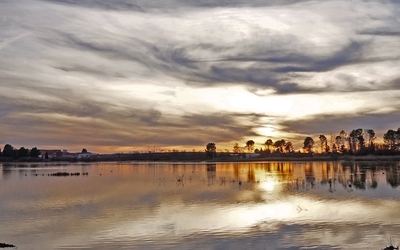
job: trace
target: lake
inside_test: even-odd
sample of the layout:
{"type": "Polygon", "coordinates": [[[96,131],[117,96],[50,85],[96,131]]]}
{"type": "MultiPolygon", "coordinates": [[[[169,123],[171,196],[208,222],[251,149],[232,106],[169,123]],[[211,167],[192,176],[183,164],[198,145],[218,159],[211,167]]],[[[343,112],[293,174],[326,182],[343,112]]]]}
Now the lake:
{"type": "Polygon", "coordinates": [[[370,162],[268,162],[235,163],[126,163],[63,164],[59,163],[21,164],[0,164],[0,242],[14,244],[20,249],[379,249],[400,242],[400,163],[370,162]],[[80,173],[72,176],[51,176],[56,172],[80,173]]]}

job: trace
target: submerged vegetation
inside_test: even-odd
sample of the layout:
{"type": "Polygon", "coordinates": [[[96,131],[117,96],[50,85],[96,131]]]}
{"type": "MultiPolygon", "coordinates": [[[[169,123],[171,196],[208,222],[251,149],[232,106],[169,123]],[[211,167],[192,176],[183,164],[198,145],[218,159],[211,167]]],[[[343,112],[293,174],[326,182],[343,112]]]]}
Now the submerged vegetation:
{"type": "Polygon", "coordinates": [[[0,243],[0,248],[16,248],[16,246],[11,244],[4,243],[0,243]]]}
{"type": "MultiPolygon", "coordinates": [[[[65,172],[55,172],[57,173],[48,174],[48,176],[80,176],[81,174],[78,172],[73,173],[65,172]]],[[[83,172],[82,175],[89,175],[88,174],[87,172],[83,172]]]]}

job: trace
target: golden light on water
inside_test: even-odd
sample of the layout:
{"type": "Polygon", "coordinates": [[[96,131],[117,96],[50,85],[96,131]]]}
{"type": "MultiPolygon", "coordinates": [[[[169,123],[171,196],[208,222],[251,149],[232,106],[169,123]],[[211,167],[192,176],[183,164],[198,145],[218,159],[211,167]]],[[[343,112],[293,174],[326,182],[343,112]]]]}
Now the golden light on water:
{"type": "MultiPolygon", "coordinates": [[[[265,249],[265,242],[278,236],[281,243],[275,242],[271,249],[289,245],[298,246],[338,246],[342,249],[363,249],[368,243],[363,240],[376,236],[383,237],[397,231],[397,227],[400,223],[397,210],[399,193],[389,183],[396,184],[397,176],[393,175],[399,166],[394,165],[389,168],[377,167],[376,171],[369,166],[364,180],[350,173],[359,172],[362,165],[347,166],[340,163],[265,162],[261,163],[220,163],[216,164],[194,163],[128,163],[76,164],[47,166],[3,167],[0,194],[4,203],[2,208],[9,216],[5,216],[8,228],[1,231],[1,235],[15,235],[17,231],[32,237],[29,242],[37,246],[44,243],[36,241],[37,235],[49,235],[44,244],[58,246],[99,249],[99,244],[109,244],[109,249],[128,244],[137,248],[153,242],[153,249],[162,249],[167,244],[173,245],[184,244],[184,249],[194,249],[189,240],[202,247],[207,245],[213,236],[215,246],[220,243],[215,238],[232,241],[250,238],[248,244],[260,239],[261,249],[265,249]],[[88,171],[90,176],[63,178],[50,177],[46,175],[56,171],[88,171]],[[357,242],[344,243],[348,235],[357,237],[357,242]],[[185,183],[178,183],[175,176],[185,174],[185,183]],[[352,178],[354,186],[351,190],[343,184],[352,178]],[[331,190],[327,181],[330,177],[336,179],[331,190]],[[368,183],[374,180],[377,184],[372,189],[368,183]],[[364,190],[360,184],[363,180],[367,184],[364,190]],[[49,234],[49,229],[56,233],[49,234]],[[283,234],[292,235],[287,238],[283,234]]],[[[382,239],[374,239],[380,241],[373,246],[382,246],[382,239]]],[[[229,247],[225,249],[246,249],[241,246],[237,248],[229,247]]],[[[16,237],[14,242],[24,246],[16,237]]]]}
{"type": "Polygon", "coordinates": [[[275,189],[275,183],[272,181],[267,181],[265,182],[261,182],[260,184],[260,188],[268,192],[273,192],[275,189]]]}

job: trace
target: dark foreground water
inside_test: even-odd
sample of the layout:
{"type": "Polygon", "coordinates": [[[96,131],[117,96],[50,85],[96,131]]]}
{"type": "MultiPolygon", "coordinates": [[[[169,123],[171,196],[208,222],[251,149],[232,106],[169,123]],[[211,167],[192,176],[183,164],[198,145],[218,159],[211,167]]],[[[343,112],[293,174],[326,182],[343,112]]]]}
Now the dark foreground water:
{"type": "Polygon", "coordinates": [[[0,165],[0,241],[16,245],[20,249],[381,249],[400,240],[400,163],[372,163],[298,162],[262,163],[221,163],[217,164],[195,163],[111,163],[87,164],[36,164],[0,165]],[[57,172],[80,172],[80,176],[48,176],[57,172]]]}

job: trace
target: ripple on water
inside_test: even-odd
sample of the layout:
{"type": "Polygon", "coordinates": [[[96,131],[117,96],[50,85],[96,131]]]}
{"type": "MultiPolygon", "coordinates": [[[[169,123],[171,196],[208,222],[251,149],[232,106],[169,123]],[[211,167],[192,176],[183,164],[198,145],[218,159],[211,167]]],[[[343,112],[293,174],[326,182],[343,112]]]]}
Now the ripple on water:
{"type": "MultiPolygon", "coordinates": [[[[1,181],[0,204],[1,221],[8,227],[0,227],[0,235],[20,248],[54,249],[270,249],[380,249],[389,244],[388,236],[397,236],[400,231],[400,196],[397,188],[392,187],[396,182],[395,175],[390,175],[392,167],[385,167],[385,175],[370,174],[371,167],[365,175],[351,174],[353,165],[362,168],[356,164],[344,167],[339,163],[291,163],[243,163],[237,164],[221,163],[210,169],[204,164],[189,165],[164,163],[156,166],[140,163],[133,165],[99,164],[92,168],[85,165],[85,171],[90,172],[88,177],[66,178],[60,179],[19,175],[17,170],[7,171],[5,181],[1,181]],[[175,178],[179,175],[192,179],[178,185],[175,178]],[[228,180],[224,186],[218,181],[223,177],[228,180]],[[243,184],[239,187],[237,182],[228,181],[242,179],[243,184]],[[349,181],[353,181],[352,190],[347,189],[349,181]],[[329,179],[333,180],[333,187],[329,190],[329,179]],[[369,189],[367,183],[374,183],[373,188],[369,189]],[[298,178],[301,186],[295,186],[298,178]]],[[[76,172],[79,166],[61,166],[69,172],[76,172]]],[[[40,167],[33,169],[39,174],[48,169],[40,167]]]]}

